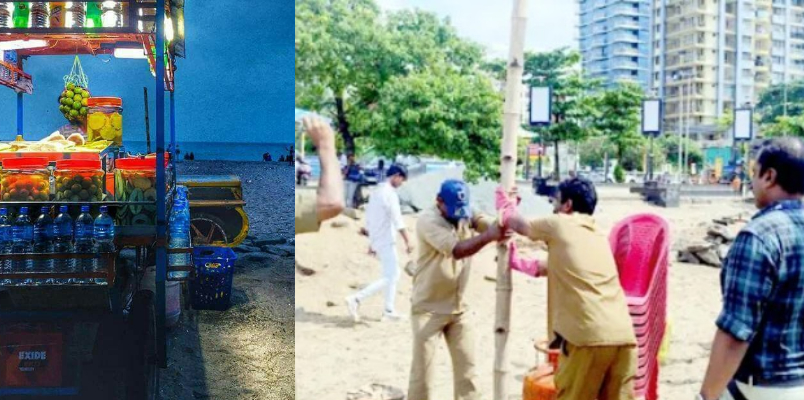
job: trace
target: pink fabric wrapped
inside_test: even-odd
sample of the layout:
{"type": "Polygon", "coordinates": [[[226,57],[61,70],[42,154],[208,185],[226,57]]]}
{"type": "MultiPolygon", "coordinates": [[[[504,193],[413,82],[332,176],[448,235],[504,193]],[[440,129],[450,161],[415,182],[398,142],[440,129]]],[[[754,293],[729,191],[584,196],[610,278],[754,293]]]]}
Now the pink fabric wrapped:
{"type": "Polygon", "coordinates": [[[515,242],[511,241],[509,245],[509,267],[513,270],[518,271],[530,276],[537,277],[545,276],[544,269],[541,262],[537,259],[530,260],[519,258],[517,248],[515,242]]]}
{"type": "Polygon", "coordinates": [[[495,191],[495,207],[498,212],[500,223],[504,226],[506,225],[509,218],[516,213],[516,208],[521,200],[519,197],[512,199],[503,187],[499,186],[495,191]]]}

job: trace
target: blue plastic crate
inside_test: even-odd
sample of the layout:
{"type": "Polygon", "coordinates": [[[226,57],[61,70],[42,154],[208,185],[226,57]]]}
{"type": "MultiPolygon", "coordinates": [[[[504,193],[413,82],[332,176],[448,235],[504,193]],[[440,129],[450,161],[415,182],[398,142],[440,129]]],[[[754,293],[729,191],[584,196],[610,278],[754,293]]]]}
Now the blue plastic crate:
{"type": "Polygon", "coordinates": [[[227,247],[194,247],[193,251],[196,276],[190,282],[191,306],[197,310],[227,310],[230,306],[230,301],[234,269],[234,264],[236,260],[236,256],[232,249],[227,247]]]}

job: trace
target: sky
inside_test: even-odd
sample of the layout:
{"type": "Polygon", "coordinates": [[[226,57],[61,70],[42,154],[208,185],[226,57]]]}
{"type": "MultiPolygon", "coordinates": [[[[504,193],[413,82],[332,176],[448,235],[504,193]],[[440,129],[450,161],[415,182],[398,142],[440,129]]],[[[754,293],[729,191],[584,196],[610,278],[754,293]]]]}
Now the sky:
{"type": "MultiPolygon", "coordinates": [[[[434,12],[443,17],[449,17],[461,36],[468,38],[485,46],[490,56],[503,58],[507,57],[510,38],[511,15],[513,7],[513,1],[467,0],[377,0],[385,10],[396,10],[402,8],[417,8],[428,11],[434,12]]],[[[528,0],[528,16],[525,49],[533,51],[545,51],[563,47],[577,48],[577,18],[575,14],[577,7],[576,0],[528,0]]]]}
{"type": "MultiPolygon", "coordinates": [[[[290,121],[294,99],[294,23],[294,6],[290,0],[265,1],[254,7],[236,6],[229,1],[189,0],[185,10],[187,59],[178,59],[176,77],[177,141],[292,143],[294,131],[290,121]]],[[[91,95],[122,97],[124,107],[124,141],[145,141],[143,86],[148,86],[152,139],[155,134],[155,83],[145,60],[122,60],[107,56],[82,56],[81,61],[88,79],[91,95]]],[[[58,110],[57,99],[63,88],[63,76],[69,74],[74,57],[41,56],[27,59],[24,69],[33,76],[34,94],[24,96],[24,130],[26,140],[39,140],[67,123],[58,110]]],[[[16,132],[16,93],[0,85],[0,140],[13,140],[16,132]]]]}

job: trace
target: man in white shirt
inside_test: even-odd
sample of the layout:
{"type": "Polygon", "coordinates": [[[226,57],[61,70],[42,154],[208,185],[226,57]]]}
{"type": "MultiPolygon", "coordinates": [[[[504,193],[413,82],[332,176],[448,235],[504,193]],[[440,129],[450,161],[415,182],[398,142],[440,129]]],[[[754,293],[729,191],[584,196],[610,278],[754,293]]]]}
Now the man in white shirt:
{"type": "Polygon", "coordinates": [[[396,191],[407,179],[407,171],[405,167],[400,165],[392,165],[387,171],[387,180],[379,185],[370,197],[366,210],[366,228],[370,241],[370,251],[377,255],[381,263],[383,275],[380,279],[372,283],[359,292],[346,298],[346,304],[349,312],[356,322],[360,322],[359,306],[365,299],[385,288],[385,302],[382,320],[397,320],[405,318],[396,312],[395,305],[396,289],[399,277],[398,257],[396,247],[396,237],[397,231],[402,237],[406,246],[407,254],[411,253],[413,249],[407,234],[401,212],[399,197],[396,191]]]}

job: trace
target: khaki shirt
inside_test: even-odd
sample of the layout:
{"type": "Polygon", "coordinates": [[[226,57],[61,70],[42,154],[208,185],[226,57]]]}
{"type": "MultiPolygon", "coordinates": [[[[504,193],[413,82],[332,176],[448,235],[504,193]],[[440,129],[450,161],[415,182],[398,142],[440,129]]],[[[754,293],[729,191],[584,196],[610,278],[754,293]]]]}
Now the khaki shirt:
{"type": "Polygon", "coordinates": [[[297,190],[295,194],[295,234],[315,232],[319,230],[320,224],[317,213],[316,206],[316,193],[313,191],[299,191],[297,190]]]}
{"type": "Polygon", "coordinates": [[[446,315],[462,313],[467,309],[463,299],[470,273],[470,258],[458,261],[453,258],[452,252],[457,244],[471,236],[470,224],[475,226],[476,231],[484,232],[493,220],[474,211],[475,216],[471,222],[460,223],[457,228],[444,218],[436,206],[422,213],[417,222],[418,254],[416,261],[417,268],[413,277],[412,300],[412,314],[430,313],[446,315]]]}
{"type": "Polygon", "coordinates": [[[577,346],[636,345],[635,335],[624,292],[620,283],[617,267],[606,235],[598,229],[593,218],[583,214],[557,214],[549,217],[532,220],[530,224],[530,238],[535,241],[545,241],[548,247],[548,331],[553,341],[555,333],[577,346]]]}

